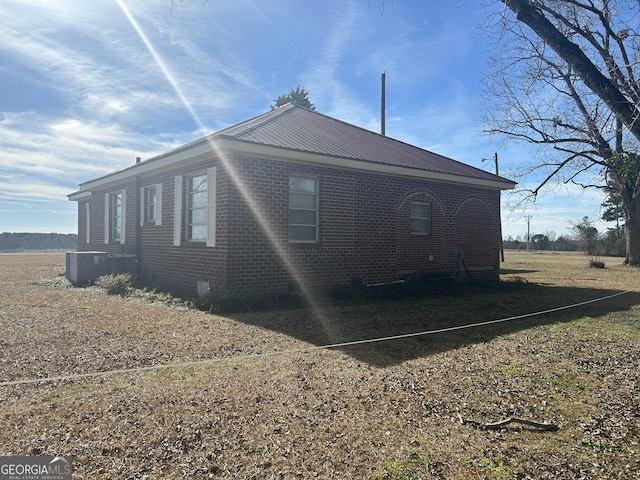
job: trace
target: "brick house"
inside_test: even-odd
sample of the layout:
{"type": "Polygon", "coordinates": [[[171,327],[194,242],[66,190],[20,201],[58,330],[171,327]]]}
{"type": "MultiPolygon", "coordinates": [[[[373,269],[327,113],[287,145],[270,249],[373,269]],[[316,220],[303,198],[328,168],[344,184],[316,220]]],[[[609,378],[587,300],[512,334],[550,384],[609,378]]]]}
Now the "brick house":
{"type": "Polygon", "coordinates": [[[357,278],[366,284],[391,282],[421,271],[445,272],[462,280],[472,278],[491,281],[499,279],[500,191],[513,188],[516,183],[442,156],[295,105],[289,104],[142,162],[81,184],[68,198],[78,202],[78,250],[135,255],[137,274],[144,280],[185,291],[207,290],[231,293],[252,292],[283,293],[302,286],[313,287],[350,283],[357,278]]]}

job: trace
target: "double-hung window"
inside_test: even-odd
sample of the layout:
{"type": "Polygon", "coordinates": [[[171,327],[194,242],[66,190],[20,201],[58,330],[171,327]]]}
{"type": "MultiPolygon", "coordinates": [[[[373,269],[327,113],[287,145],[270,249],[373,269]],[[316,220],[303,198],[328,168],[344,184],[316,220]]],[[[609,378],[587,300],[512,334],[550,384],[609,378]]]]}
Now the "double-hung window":
{"type": "Polygon", "coordinates": [[[412,234],[431,234],[431,205],[427,203],[411,203],[411,215],[410,219],[411,225],[411,230],[412,234]]]}
{"type": "Polygon", "coordinates": [[[104,212],[104,243],[116,242],[125,243],[125,228],[126,224],[125,217],[126,213],[125,200],[126,189],[123,189],[118,191],[109,193],[105,193],[104,212]]]}
{"type": "MultiPolygon", "coordinates": [[[[206,173],[189,176],[179,175],[175,177],[174,190],[173,233],[173,246],[180,246],[183,240],[190,242],[204,242],[207,247],[216,247],[216,212],[217,166],[207,168],[206,173]]],[[[157,213],[161,210],[162,197],[161,192],[162,184],[156,184],[157,213]]]]}
{"type": "Polygon", "coordinates": [[[142,200],[140,204],[140,225],[162,225],[162,183],[157,184],[148,186],[141,188],[140,193],[140,197],[142,200]]]}
{"type": "Polygon", "coordinates": [[[318,241],[318,182],[316,178],[299,176],[290,176],[289,181],[289,242],[310,243],[318,241]]]}
{"type": "Polygon", "coordinates": [[[122,241],[123,215],[123,196],[122,192],[118,192],[110,194],[110,205],[109,209],[110,213],[110,240],[115,241],[122,241]]]}
{"type": "Polygon", "coordinates": [[[157,215],[157,195],[156,186],[154,185],[149,187],[145,187],[143,190],[143,200],[144,204],[143,219],[144,223],[156,223],[157,215]]]}
{"type": "Polygon", "coordinates": [[[186,178],[187,179],[187,241],[203,242],[207,241],[208,219],[208,194],[207,189],[208,183],[206,174],[186,178]]]}

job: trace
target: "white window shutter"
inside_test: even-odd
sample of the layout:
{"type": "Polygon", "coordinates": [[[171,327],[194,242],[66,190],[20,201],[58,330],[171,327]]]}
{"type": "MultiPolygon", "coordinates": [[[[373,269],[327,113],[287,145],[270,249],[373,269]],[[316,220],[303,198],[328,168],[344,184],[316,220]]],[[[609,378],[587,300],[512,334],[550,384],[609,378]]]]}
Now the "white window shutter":
{"type": "Polygon", "coordinates": [[[105,193],[104,216],[104,243],[107,244],[109,243],[110,231],[109,226],[110,228],[110,197],[109,193],[105,193]]]}
{"type": "Polygon", "coordinates": [[[207,229],[207,237],[206,246],[211,247],[216,247],[216,201],[217,171],[217,167],[212,167],[207,170],[207,182],[208,204],[207,229]]]}
{"type": "Polygon", "coordinates": [[[155,207],[156,211],[155,212],[155,224],[158,226],[162,224],[162,183],[158,183],[156,186],[156,203],[155,207]]]}
{"type": "Polygon", "coordinates": [[[141,188],[140,189],[139,195],[140,215],[140,226],[144,226],[145,216],[145,202],[144,187],[143,187],[141,188]]]}
{"type": "Polygon", "coordinates": [[[121,225],[121,230],[120,243],[123,244],[125,243],[126,225],[126,190],[122,188],[121,193],[121,206],[122,210],[121,225]]]}
{"type": "Polygon", "coordinates": [[[182,234],[181,230],[182,222],[182,201],[183,179],[182,175],[175,176],[174,203],[174,231],[173,246],[180,246],[182,234]]]}
{"type": "Polygon", "coordinates": [[[90,202],[86,202],[85,205],[85,217],[86,239],[86,244],[90,243],[90,238],[91,240],[90,233],[91,220],[90,215],[90,202]]]}

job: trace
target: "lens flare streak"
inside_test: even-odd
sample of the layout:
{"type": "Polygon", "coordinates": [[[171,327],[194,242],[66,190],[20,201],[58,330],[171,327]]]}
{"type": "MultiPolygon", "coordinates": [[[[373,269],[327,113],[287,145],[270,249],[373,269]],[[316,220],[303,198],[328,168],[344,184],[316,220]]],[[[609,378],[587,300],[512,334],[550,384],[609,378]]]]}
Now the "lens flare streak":
{"type": "MultiPolygon", "coordinates": [[[[250,191],[238,173],[233,164],[224,154],[212,140],[208,140],[210,146],[228,174],[231,180],[252,212],[260,227],[288,272],[297,284],[316,317],[324,327],[326,332],[333,341],[334,337],[328,328],[329,322],[323,321],[323,315],[313,297],[312,293],[306,285],[296,268],[292,263],[285,249],[277,237],[250,191]]],[[[161,71],[200,130],[204,130],[204,126],[184,94],[174,76],[125,4],[123,0],[116,0],[125,15],[151,55],[161,71]]]]}

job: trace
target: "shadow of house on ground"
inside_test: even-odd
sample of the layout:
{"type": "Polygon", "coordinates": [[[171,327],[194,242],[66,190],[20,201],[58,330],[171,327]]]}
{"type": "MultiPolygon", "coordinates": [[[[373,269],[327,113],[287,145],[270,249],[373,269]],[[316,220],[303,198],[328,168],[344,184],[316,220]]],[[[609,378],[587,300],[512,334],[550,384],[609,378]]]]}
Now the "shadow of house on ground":
{"type": "Polygon", "coordinates": [[[331,345],[352,357],[375,367],[384,367],[477,343],[487,342],[495,338],[537,326],[566,322],[587,317],[600,317],[614,312],[625,311],[640,304],[640,293],[632,292],[617,295],[620,291],[583,288],[552,287],[533,284],[522,284],[517,287],[490,289],[475,293],[373,302],[365,305],[322,306],[289,310],[237,314],[229,316],[237,321],[275,331],[319,347],[331,345]],[[547,311],[600,298],[604,300],[573,307],[482,326],[471,325],[547,311]],[[413,334],[464,326],[470,326],[446,332],[418,335],[413,334]],[[388,337],[404,336],[405,338],[392,339],[388,337]],[[349,346],[351,342],[363,342],[349,346]]]}

